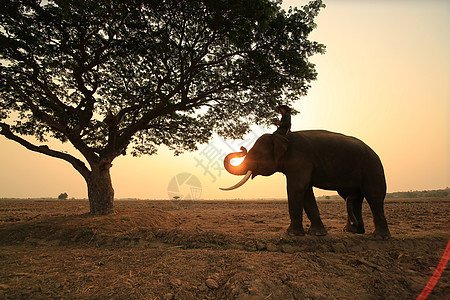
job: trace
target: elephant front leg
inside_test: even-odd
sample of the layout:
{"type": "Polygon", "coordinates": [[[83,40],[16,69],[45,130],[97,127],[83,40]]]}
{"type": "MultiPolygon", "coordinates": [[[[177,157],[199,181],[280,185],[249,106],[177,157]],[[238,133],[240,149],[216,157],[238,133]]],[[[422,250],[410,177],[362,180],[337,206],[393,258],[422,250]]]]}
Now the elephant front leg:
{"type": "Polygon", "coordinates": [[[303,210],[304,206],[305,190],[298,186],[298,182],[293,181],[292,179],[288,178],[287,188],[288,194],[288,198],[289,214],[291,223],[287,230],[288,234],[298,236],[304,236],[305,232],[303,226],[303,210]]]}
{"type": "Polygon", "coordinates": [[[327,234],[327,230],[326,230],[320,217],[320,215],[316,200],[313,191],[312,187],[307,190],[307,191],[305,195],[305,201],[304,208],[306,213],[308,217],[311,222],[311,226],[308,232],[311,235],[319,236],[323,236],[327,234]]]}

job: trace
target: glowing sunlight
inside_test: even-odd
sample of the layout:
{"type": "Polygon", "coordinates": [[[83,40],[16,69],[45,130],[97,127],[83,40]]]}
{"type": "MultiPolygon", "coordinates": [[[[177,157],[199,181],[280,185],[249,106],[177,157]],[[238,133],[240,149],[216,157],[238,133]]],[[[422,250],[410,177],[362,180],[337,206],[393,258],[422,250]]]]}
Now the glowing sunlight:
{"type": "Polygon", "coordinates": [[[234,158],[230,160],[231,165],[236,166],[240,165],[242,163],[245,158],[246,157],[236,157],[238,158],[234,158]]]}

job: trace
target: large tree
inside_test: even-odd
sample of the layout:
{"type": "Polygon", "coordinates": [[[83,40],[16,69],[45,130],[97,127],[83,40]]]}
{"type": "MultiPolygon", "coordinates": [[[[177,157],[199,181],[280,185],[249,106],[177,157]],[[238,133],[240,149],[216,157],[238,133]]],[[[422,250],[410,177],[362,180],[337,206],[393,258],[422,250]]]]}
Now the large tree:
{"type": "Polygon", "coordinates": [[[114,191],[111,183],[110,169],[115,158],[128,152],[134,155],[154,154],[160,145],[166,145],[177,154],[185,150],[195,150],[197,143],[206,143],[214,132],[225,137],[238,138],[248,132],[250,124],[266,124],[274,114],[274,106],[281,103],[291,104],[307,92],[310,82],[316,78],[315,66],[308,60],[311,55],[324,52],[324,46],[307,38],[315,26],[314,19],[323,5],[321,1],[313,1],[299,9],[281,10],[281,1],[261,0],[138,0],[126,1],[104,0],[5,0],[0,9],[0,134],[30,150],[68,161],[86,179],[91,214],[108,214],[113,212],[114,191]],[[46,143],[49,139],[70,142],[83,158],[52,149],[46,143]],[[25,140],[25,136],[34,136],[34,140],[25,140]]]}

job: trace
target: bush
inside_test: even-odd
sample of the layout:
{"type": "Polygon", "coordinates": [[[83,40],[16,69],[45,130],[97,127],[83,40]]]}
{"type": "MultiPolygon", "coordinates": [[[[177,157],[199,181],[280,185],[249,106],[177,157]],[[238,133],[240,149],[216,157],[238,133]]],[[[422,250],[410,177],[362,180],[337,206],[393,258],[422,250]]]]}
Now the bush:
{"type": "Polygon", "coordinates": [[[66,193],[61,193],[58,197],[59,200],[67,200],[68,198],[68,194],[66,193]]]}

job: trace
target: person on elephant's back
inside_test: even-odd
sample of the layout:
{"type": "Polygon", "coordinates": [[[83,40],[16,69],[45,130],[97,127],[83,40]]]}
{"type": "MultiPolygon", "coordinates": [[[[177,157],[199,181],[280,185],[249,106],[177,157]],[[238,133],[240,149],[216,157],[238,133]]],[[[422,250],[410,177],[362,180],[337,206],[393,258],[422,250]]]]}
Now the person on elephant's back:
{"type": "Polygon", "coordinates": [[[286,105],[280,105],[275,108],[277,112],[281,114],[281,118],[279,122],[275,122],[274,124],[278,127],[276,131],[273,133],[276,134],[285,135],[290,132],[291,126],[291,108],[286,105]]]}

